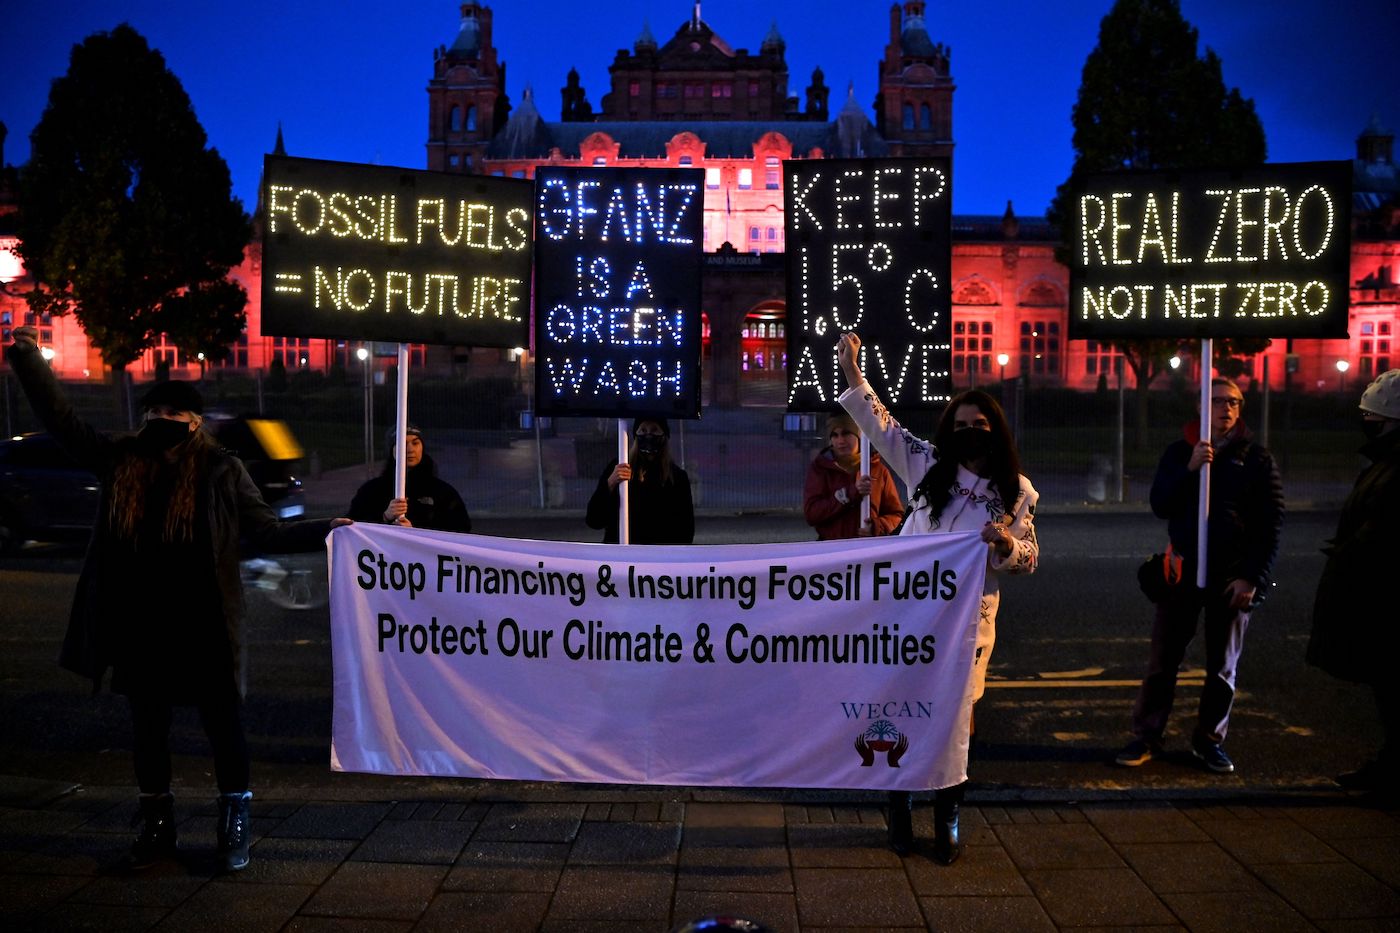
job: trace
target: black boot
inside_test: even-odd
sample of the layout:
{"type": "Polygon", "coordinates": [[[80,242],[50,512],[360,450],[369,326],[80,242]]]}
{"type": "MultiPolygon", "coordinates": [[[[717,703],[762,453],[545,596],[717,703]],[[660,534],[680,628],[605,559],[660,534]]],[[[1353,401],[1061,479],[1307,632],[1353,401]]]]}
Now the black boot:
{"type": "Polygon", "coordinates": [[[889,793],[889,809],[887,821],[889,845],[895,853],[902,856],[908,853],[913,846],[912,807],[913,803],[912,794],[908,792],[893,791],[889,793]]]}
{"type": "Polygon", "coordinates": [[[960,784],[955,786],[935,791],[934,808],[935,836],[932,855],[933,859],[942,865],[949,865],[956,861],[961,855],[960,831],[959,827],[960,805],[963,799],[964,785],[960,784]]]}
{"type": "Polygon", "coordinates": [[[176,851],[176,831],[173,813],[173,795],[169,793],[157,794],[142,794],[139,798],[139,810],[132,825],[141,824],[141,829],[131,848],[129,862],[131,869],[145,869],[163,858],[173,857],[176,851]]]}
{"type": "Polygon", "coordinates": [[[216,833],[219,853],[226,871],[239,871],[249,864],[250,828],[250,803],[252,796],[250,790],[239,793],[221,794],[218,800],[219,816],[216,833]]]}

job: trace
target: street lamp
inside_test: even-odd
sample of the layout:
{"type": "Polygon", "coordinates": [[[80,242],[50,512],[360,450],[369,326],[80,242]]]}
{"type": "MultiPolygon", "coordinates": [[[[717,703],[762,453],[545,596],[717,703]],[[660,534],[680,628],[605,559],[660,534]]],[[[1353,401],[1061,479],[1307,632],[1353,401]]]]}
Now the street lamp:
{"type": "Polygon", "coordinates": [[[1345,394],[1345,376],[1350,367],[1349,361],[1345,359],[1340,359],[1336,361],[1335,366],[1339,374],[1341,392],[1345,394]]]}
{"type": "Polygon", "coordinates": [[[355,353],[357,359],[362,363],[363,375],[364,417],[364,446],[365,462],[367,467],[372,467],[373,462],[372,417],[372,386],[369,362],[370,354],[367,348],[361,346],[355,353]]]}
{"type": "Polygon", "coordinates": [[[1180,368],[1182,361],[1179,355],[1173,355],[1168,362],[1172,370],[1176,370],[1180,368]]]}
{"type": "Polygon", "coordinates": [[[996,360],[1000,368],[1000,381],[1004,383],[1005,377],[1005,368],[1010,359],[1009,355],[1004,352],[997,355],[996,360]]]}

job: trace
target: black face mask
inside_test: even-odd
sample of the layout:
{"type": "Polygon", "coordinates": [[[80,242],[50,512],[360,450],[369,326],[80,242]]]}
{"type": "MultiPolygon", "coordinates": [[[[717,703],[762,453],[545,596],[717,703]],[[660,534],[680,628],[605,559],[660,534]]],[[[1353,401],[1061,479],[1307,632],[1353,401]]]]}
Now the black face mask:
{"type": "Polygon", "coordinates": [[[1361,429],[1368,441],[1374,441],[1381,435],[1387,422],[1363,419],[1361,423],[1361,429]]]}
{"type": "Polygon", "coordinates": [[[953,432],[950,441],[950,453],[961,462],[975,461],[989,455],[992,443],[992,431],[976,428],[963,428],[953,432]]]}
{"type": "Polygon", "coordinates": [[[138,436],[142,444],[149,452],[162,453],[175,447],[189,438],[191,433],[189,423],[161,418],[153,418],[145,423],[138,436]]]}
{"type": "Polygon", "coordinates": [[[638,434],[635,439],[639,453],[649,456],[656,456],[660,454],[665,444],[665,435],[649,434],[638,434]]]}

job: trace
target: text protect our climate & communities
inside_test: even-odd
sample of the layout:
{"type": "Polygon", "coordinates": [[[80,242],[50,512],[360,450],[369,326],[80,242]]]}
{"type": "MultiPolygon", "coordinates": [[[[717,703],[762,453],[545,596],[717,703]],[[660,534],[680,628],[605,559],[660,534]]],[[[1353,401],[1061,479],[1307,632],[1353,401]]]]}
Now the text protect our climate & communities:
{"type": "MultiPolygon", "coordinates": [[[[630,564],[620,573],[610,562],[598,565],[591,591],[583,572],[551,570],[541,560],[534,569],[472,564],[452,555],[438,554],[432,582],[425,563],[392,561],[368,548],[357,552],[355,584],[363,591],[406,593],[410,602],[430,587],[437,594],[565,599],[576,609],[590,600],[703,601],[729,603],[746,612],[761,604],[860,601],[952,601],[959,591],[957,572],[935,560],[929,569],[896,569],[890,561],[846,564],[842,569],[793,574],[785,564],[771,564],[762,575],[719,573],[713,566],[703,574],[650,573],[630,564]]],[[[679,663],[687,656],[685,639],[659,624],[635,631],[612,631],[602,619],[570,618],[562,629],[526,627],[512,617],[501,618],[490,632],[484,618],[463,624],[443,623],[434,615],[427,624],[399,622],[391,612],[378,612],[376,620],[379,653],[485,656],[495,653],[508,658],[548,659],[554,645],[568,660],[637,663],[679,663]]],[[[934,635],[900,634],[899,625],[872,624],[869,632],[752,634],[742,622],[733,622],[723,632],[724,657],[732,663],[818,663],[900,665],[931,664],[936,656],[934,635]]],[[[709,622],[696,624],[688,656],[698,663],[715,662],[709,622]]]]}

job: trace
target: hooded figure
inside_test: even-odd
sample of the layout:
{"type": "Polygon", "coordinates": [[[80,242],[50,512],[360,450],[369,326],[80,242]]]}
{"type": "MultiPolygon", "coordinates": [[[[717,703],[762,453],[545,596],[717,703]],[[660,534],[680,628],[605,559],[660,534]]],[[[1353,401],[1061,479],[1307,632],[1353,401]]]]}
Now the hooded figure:
{"type": "MultiPolygon", "coordinates": [[[[455,488],[438,477],[435,462],[427,452],[421,430],[410,423],[405,431],[406,496],[401,499],[394,497],[395,463],[392,455],[386,462],[382,472],[362,485],[353,498],[349,512],[350,517],[357,521],[397,524],[401,526],[464,533],[471,532],[471,522],[466,506],[455,488]]],[[[392,432],[388,443],[391,449],[395,446],[392,432]]]]}

